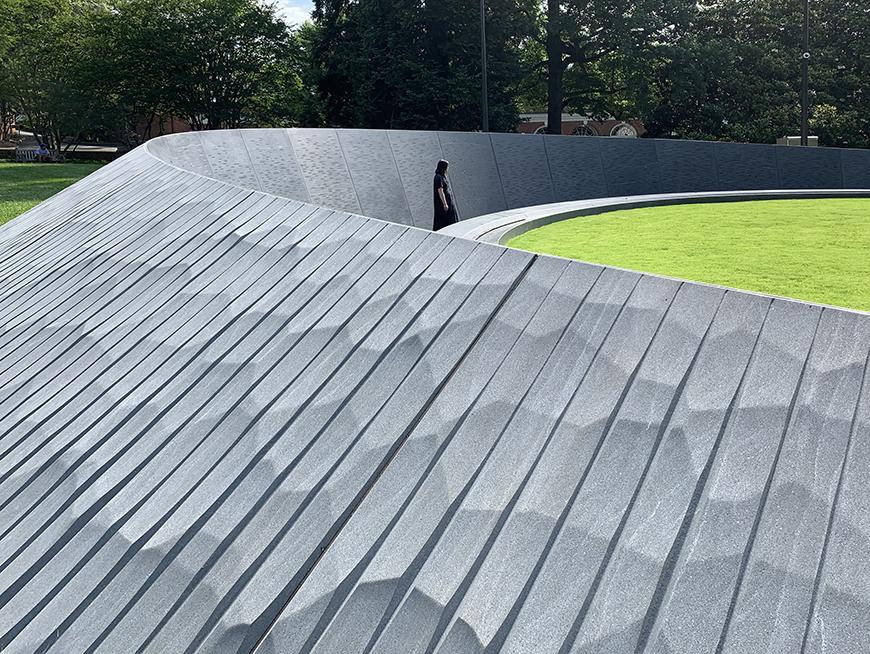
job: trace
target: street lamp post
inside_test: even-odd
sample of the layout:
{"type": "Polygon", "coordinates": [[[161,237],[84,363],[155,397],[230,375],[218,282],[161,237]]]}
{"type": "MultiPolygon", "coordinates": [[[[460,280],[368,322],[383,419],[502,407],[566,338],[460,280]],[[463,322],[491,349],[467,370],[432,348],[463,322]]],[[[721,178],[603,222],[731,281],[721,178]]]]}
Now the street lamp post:
{"type": "Polygon", "coordinates": [[[808,146],[808,121],[809,109],[808,86],[808,67],[810,55],[809,48],[809,0],[803,0],[803,29],[801,63],[802,80],[801,99],[801,146],[808,146]]]}
{"type": "Polygon", "coordinates": [[[485,27],[485,0],[480,0],[480,16],[481,38],[481,61],[482,83],[481,95],[482,113],[482,128],[483,132],[489,132],[487,76],[486,32],[485,27]]]}

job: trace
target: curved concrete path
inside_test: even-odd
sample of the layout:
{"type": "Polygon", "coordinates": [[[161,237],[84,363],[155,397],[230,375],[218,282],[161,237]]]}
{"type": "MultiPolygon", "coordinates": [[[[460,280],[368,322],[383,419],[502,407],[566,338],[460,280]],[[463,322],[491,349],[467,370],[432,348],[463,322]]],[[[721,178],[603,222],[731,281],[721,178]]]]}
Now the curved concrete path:
{"type": "Polygon", "coordinates": [[[869,152],[755,146],[500,135],[298,130],[268,130],[167,136],[134,151],[0,229],[0,326],[0,649],[11,652],[626,652],[863,651],[870,617],[870,390],[867,378],[870,316],[515,251],[407,226],[428,221],[432,162],[446,154],[464,218],[549,202],[620,194],[741,188],[868,188],[869,152]]]}
{"type": "Polygon", "coordinates": [[[488,214],[465,220],[441,229],[441,234],[492,243],[506,244],[509,240],[526,232],[555,222],[580,216],[599,214],[614,211],[656,206],[748,201],[761,200],[846,198],[870,197],[870,189],[795,189],[787,190],[712,191],[708,192],[636,195],[579,200],[525,207],[488,214]]]}

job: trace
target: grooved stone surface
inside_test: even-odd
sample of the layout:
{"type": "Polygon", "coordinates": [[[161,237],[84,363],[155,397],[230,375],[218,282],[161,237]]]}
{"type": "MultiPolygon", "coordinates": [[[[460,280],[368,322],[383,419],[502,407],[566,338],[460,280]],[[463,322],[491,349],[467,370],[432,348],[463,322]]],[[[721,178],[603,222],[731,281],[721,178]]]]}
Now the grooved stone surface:
{"type": "Polygon", "coordinates": [[[433,217],[432,179],[436,162],[445,156],[452,161],[451,182],[461,220],[499,211],[554,202],[628,195],[726,190],[854,188],[870,188],[870,151],[821,148],[804,151],[797,147],[692,141],[510,134],[474,134],[398,131],[289,129],[291,130],[240,130],[253,173],[244,157],[228,150],[239,138],[225,133],[180,134],[171,146],[162,138],[148,142],[150,150],[165,161],[200,174],[234,184],[255,188],[290,198],[424,228],[431,228],[433,217]],[[202,144],[208,142],[210,162],[202,144]]]}
{"type": "Polygon", "coordinates": [[[831,148],[811,147],[781,147],[776,149],[779,172],[780,188],[804,188],[810,179],[819,188],[843,188],[842,167],[839,150],[831,148]]]}
{"type": "Polygon", "coordinates": [[[203,140],[203,146],[211,170],[218,179],[234,179],[238,185],[245,188],[261,190],[261,186],[242,136],[243,132],[236,130],[220,130],[203,140]]]}
{"type": "Polygon", "coordinates": [[[417,227],[431,230],[434,220],[433,197],[433,180],[437,162],[444,157],[438,136],[436,132],[388,131],[388,136],[412,218],[412,224],[417,227]]]}
{"type": "Polygon", "coordinates": [[[469,134],[442,132],[439,136],[444,158],[451,162],[448,174],[460,219],[500,211],[506,209],[505,194],[496,164],[490,134],[469,134]]]}
{"type": "Polygon", "coordinates": [[[201,132],[191,132],[174,135],[171,143],[160,139],[156,140],[161,146],[167,157],[166,161],[186,170],[191,170],[200,174],[221,179],[220,173],[213,170],[210,165],[205,151],[201,132]]]}
{"type": "Polygon", "coordinates": [[[870,187],[870,150],[842,149],[840,153],[842,165],[843,183],[843,188],[866,188],[870,187]]]}
{"type": "Polygon", "coordinates": [[[310,201],[309,195],[287,131],[282,129],[260,129],[256,130],[241,130],[246,148],[259,182],[263,191],[283,197],[293,198],[302,201],[310,201]]]}
{"type": "Polygon", "coordinates": [[[551,179],[543,135],[530,135],[524,139],[516,139],[510,134],[492,134],[491,139],[508,208],[513,208],[554,202],[553,183],[551,179]]]}
{"type": "MultiPolygon", "coordinates": [[[[618,189],[629,174],[651,185],[663,170],[688,185],[709,183],[712,149],[721,183],[724,153],[777,154],[776,148],[539,137],[356,131],[266,130],[178,135],[142,146],[0,228],[0,648],[5,652],[440,652],[860,652],[866,648],[870,602],[870,375],[870,316],[522,252],[407,227],[431,219],[431,174],[441,153],[468,166],[453,168],[464,201],[482,211],[531,200],[604,189],[599,149],[618,189]],[[389,220],[377,220],[338,209],[344,204],[389,220]],[[578,176],[556,180],[572,164],[578,176]]],[[[860,156],[778,154],[792,179],[812,184],[832,173],[826,166],[860,156]]]]}
{"type": "Polygon", "coordinates": [[[411,224],[411,216],[388,136],[386,131],[358,130],[339,130],[338,134],[362,211],[365,215],[406,224],[411,224]]]}
{"type": "Polygon", "coordinates": [[[360,205],[336,131],[329,129],[292,129],[290,133],[296,157],[305,179],[309,196],[311,202],[338,209],[356,212],[360,211],[360,205]]]}
{"type": "MultiPolygon", "coordinates": [[[[776,156],[777,148],[771,145],[727,143],[713,143],[720,190],[741,190],[774,189],[782,188],[780,184],[776,156]]],[[[807,187],[815,187],[810,182],[807,187]]]]}
{"type": "Polygon", "coordinates": [[[559,201],[604,197],[608,195],[606,182],[600,154],[599,139],[590,137],[578,138],[556,135],[544,135],[543,138],[549,163],[549,169],[553,180],[554,200],[559,201]]]}
{"type": "Polygon", "coordinates": [[[713,143],[669,140],[655,140],[656,157],[658,162],[660,182],[658,192],[663,193],[696,192],[717,190],[720,186],[718,178],[713,143]]]}
{"type": "Polygon", "coordinates": [[[656,145],[654,140],[599,137],[586,137],[595,139],[598,143],[607,189],[607,195],[612,196],[657,193],[661,187],[661,178],[656,155],[656,145]]]}

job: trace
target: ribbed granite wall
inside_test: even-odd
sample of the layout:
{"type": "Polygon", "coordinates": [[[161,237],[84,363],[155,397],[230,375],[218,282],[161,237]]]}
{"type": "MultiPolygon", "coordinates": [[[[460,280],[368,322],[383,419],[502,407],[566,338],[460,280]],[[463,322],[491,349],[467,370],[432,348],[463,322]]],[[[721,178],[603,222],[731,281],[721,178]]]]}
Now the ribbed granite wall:
{"type": "Polygon", "coordinates": [[[863,652],[870,623],[870,397],[867,374],[870,315],[514,251],[415,229],[403,223],[428,224],[432,165],[440,155],[453,159],[456,194],[471,213],[588,192],[609,193],[668,184],[715,184],[861,182],[867,153],[807,150],[797,155],[767,147],[492,135],[267,130],[173,136],[150,142],[0,228],[0,649],[6,652],[686,652],[863,652]]]}

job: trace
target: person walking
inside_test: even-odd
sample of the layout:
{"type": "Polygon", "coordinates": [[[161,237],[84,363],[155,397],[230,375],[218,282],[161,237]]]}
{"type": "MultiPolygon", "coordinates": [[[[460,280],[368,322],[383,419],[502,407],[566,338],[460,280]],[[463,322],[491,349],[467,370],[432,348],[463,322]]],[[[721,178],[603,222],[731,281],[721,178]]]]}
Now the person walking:
{"type": "Polygon", "coordinates": [[[449,165],[448,161],[442,159],[437,162],[433,184],[434,206],[434,213],[433,230],[437,231],[458,221],[454,203],[450,193],[447,171],[449,165]]]}

